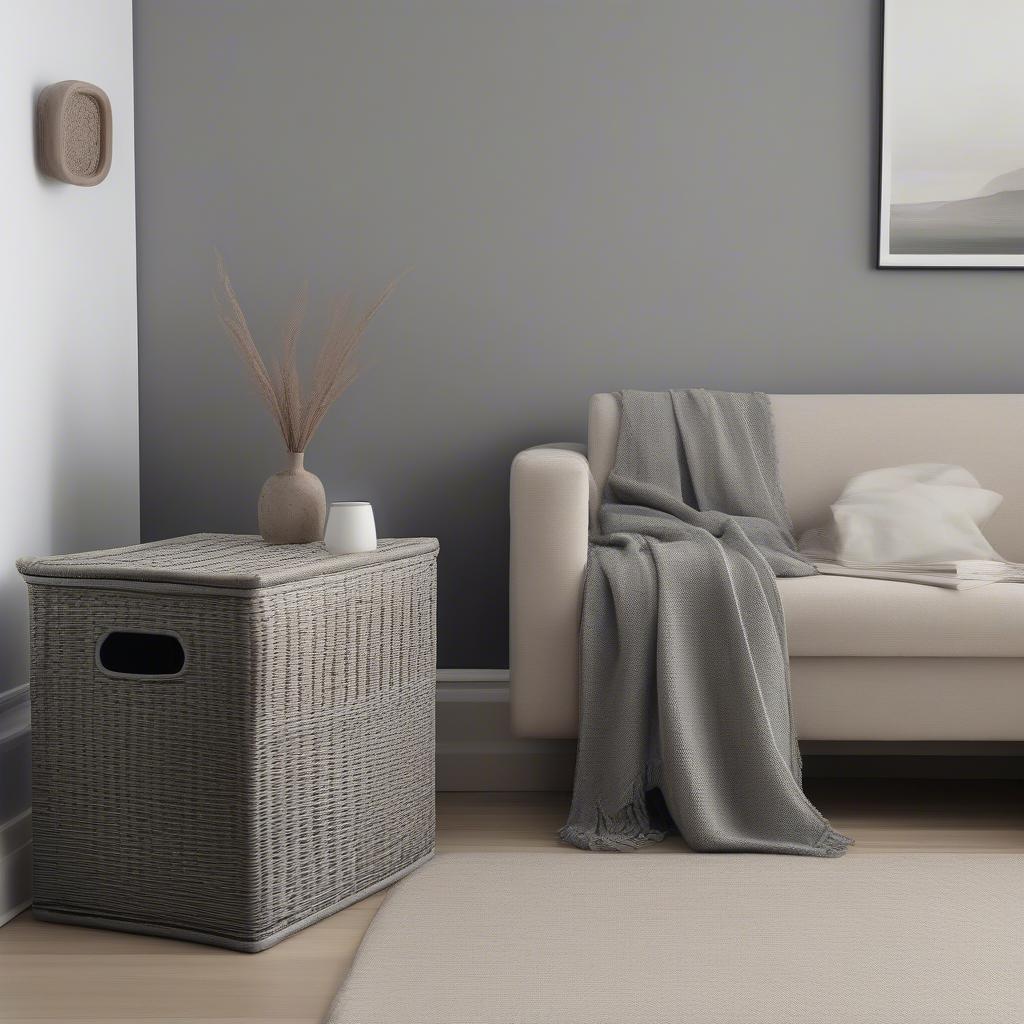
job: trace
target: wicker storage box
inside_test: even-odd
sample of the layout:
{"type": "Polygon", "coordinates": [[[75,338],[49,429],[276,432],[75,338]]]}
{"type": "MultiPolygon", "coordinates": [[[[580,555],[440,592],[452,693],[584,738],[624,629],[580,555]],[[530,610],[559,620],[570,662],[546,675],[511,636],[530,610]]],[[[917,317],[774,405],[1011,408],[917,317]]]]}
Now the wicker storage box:
{"type": "Polygon", "coordinates": [[[431,856],[434,845],[434,740],[436,540],[382,540],[376,553],[336,557],[319,544],[271,547],[254,537],[197,535],[122,549],[18,562],[30,590],[33,741],[34,913],[44,919],[178,937],[256,952],[402,876],[431,856]]]}

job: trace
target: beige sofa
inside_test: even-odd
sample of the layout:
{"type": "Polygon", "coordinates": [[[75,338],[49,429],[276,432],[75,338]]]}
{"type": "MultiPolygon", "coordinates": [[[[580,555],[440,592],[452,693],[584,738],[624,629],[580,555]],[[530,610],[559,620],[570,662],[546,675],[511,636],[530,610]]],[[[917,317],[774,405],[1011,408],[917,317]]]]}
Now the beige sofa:
{"type": "MultiPolygon", "coordinates": [[[[799,735],[804,740],[1024,740],[1024,584],[997,584],[965,592],[875,580],[816,576],[779,580],[789,639],[793,698],[799,735]]],[[[1004,503],[984,531],[1005,558],[1024,562],[1024,395],[781,395],[772,397],[782,482],[796,533],[822,521],[846,480],[855,473],[884,466],[930,461],[958,463],[970,469],[984,486],[1003,493],[1004,503]]],[[[511,530],[510,657],[513,727],[519,736],[573,737],[578,727],[577,633],[590,518],[613,462],[618,432],[618,404],[613,395],[595,395],[590,402],[588,445],[551,445],[528,449],[514,459],[511,476],[511,530]]]]}

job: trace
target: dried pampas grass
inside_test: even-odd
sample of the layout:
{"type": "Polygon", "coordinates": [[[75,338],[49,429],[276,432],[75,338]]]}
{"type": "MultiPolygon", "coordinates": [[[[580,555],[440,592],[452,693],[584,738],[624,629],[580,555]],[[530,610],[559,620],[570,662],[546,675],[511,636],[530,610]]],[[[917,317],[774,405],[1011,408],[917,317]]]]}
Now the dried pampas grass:
{"type": "Polygon", "coordinates": [[[345,297],[332,299],[330,318],[325,340],[315,361],[308,393],[304,392],[297,362],[298,342],[308,300],[308,288],[303,284],[283,329],[280,353],[269,369],[256,345],[219,253],[217,259],[220,293],[216,296],[220,320],[278,426],[289,452],[304,452],[331,405],[353,383],[358,373],[358,350],[363,333],[373,316],[395,288],[398,280],[392,281],[372,305],[359,317],[353,316],[349,299],[345,297]]]}

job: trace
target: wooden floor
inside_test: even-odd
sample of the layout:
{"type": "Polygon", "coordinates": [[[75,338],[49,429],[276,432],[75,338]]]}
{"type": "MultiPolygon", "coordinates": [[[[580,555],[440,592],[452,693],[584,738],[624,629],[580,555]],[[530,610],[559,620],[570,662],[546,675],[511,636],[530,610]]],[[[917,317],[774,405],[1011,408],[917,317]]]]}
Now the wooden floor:
{"type": "MultiPolygon", "coordinates": [[[[39,1024],[50,1022],[163,1022],[217,1024],[265,1021],[319,1022],[346,971],[362,935],[384,896],[380,893],[258,955],[241,954],[181,942],[36,922],[27,912],[0,930],[0,1021],[39,1024]]],[[[867,856],[882,851],[928,850],[1024,853],[1024,805],[1020,781],[811,781],[807,792],[838,829],[857,838],[849,856],[867,856]]],[[[442,794],[438,803],[438,850],[539,850],[555,845],[554,833],[564,818],[567,796],[555,794],[442,794]]],[[[651,854],[670,854],[683,848],[677,839],[649,849],[651,854]]]]}

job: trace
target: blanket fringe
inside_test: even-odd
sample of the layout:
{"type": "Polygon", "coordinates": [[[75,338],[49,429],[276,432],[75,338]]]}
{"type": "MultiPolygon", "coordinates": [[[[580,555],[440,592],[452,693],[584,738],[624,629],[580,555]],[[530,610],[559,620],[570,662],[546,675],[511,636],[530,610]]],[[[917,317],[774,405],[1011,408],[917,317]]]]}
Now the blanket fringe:
{"type": "Polygon", "coordinates": [[[826,823],[826,827],[815,848],[821,852],[821,856],[833,858],[843,856],[849,846],[854,845],[854,840],[839,833],[826,823]]]}
{"type": "MultiPolygon", "coordinates": [[[[614,813],[609,813],[600,805],[595,806],[592,821],[581,821],[581,815],[574,814],[558,834],[561,840],[579,849],[594,852],[630,852],[650,843],[662,841],[670,831],[669,822],[653,821],[648,796],[653,787],[651,777],[634,783],[630,801],[614,813]]],[[[838,832],[827,823],[813,846],[794,847],[784,852],[829,858],[841,857],[854,841],[838,832]]],[[[656,812],[661,800],[655,800],[656,812]]],[[[728,848],[723,848],[718,852],[728,852],[728,848]]]]}
{"type": "Polygon", "coordinates": [[[580,849],[598,852],[628,852],[652,842],[660,842],[667,834],[667,830],[658,828],[652,823],[646,795],[648,787],[645,780],[634,783],[630,802],[616,812],[609,814],[599,804],[595,809],[593,825],[583,825],[577,820],[570,820],[559,832],[559,839],[580,849]]]}

